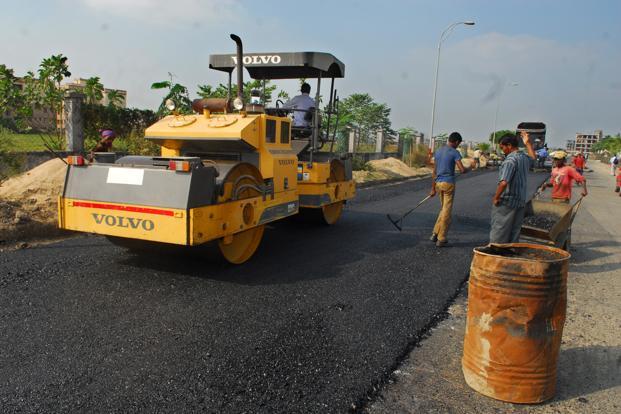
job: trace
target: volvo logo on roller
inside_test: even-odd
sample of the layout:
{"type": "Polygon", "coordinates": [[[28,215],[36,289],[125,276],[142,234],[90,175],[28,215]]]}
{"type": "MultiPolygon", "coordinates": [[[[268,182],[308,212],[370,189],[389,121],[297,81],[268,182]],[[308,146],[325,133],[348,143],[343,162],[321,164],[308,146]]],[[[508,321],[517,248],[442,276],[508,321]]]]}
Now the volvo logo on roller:
{"type": "Polygon", "coordinates": [[[146,231],[153,231],[155,225],[153,221],[145,219],[128,217],[108,215],[95,213],[92,213],[93,218],[97,224],[102,224],[111,227],[116,227],[136,229],[140,228],[146,231]]]}
{"type": "MultiPolygon", "coordinates": [[[[243,65],[251,65],[272,64],[280,64],[282,60],[280,55],[245,55],[243,58],[243,65]]],[[[232,56],[234,64],[237,64],[237,56],[232,56]]]]}

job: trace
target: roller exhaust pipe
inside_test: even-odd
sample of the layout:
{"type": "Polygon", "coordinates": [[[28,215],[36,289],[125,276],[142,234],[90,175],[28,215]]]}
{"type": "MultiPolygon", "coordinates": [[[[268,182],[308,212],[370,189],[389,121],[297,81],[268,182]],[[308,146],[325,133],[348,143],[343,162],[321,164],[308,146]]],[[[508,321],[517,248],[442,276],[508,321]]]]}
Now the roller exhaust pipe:
{"type": "Polygon", "coordinates": [[[237,57],[236,61],[237,79],[237,83],[238,89],[237,94],[237,98],[243,102],[243,48],[242,41],[240,37],[234,34],[230,34],[230,38],[235,41],[237,49],[236,51],[237,57]]]}

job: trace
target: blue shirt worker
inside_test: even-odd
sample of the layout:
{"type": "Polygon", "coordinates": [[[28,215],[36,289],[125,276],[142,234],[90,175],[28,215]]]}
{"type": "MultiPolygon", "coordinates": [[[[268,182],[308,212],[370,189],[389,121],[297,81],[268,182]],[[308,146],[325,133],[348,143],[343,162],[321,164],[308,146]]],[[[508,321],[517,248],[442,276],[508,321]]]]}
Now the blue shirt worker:
{"type": "Polygon", "coordinates": [[[527,192],[527,178],[530,165],[529,157],[535,159],[535,154],[527,132],[522,132],[521,137],[528,151],[528,155],[518,149],[518,138],[513,135],[504,135],[500,141],[500,147],[506,157],[500,167],[499,180],[493,201],[491,220],[490,243],[513,243],[518,242],[525,211],[527,192]]]}
{"type": "Polygon", "coordinates": [[[466,170],[461,161],[461,156],[457,149],[462,141],[461,135],[457,132],[452,132],[449,137],[447,144],[435,152],[434,158],[434,167],[432,179],[432,187],[429,196],[434,197],[437,193],[440,199],[441,209],[437,218],[430,240],[436,243],[437,248],[446,246],[448,242],[447,235],[451,221],[451,217],[455,188],[455,167],[457,167],[461,173],[465,173],[466,170]]]}
{"type": "Polygon", "coordinates": [[[543,168],[546,160],[549,154],[548,155],[547,147],[543,146],[545,147],[543,147],[537,151],[537,156],[538,166],[539,168],[543,168]]]}

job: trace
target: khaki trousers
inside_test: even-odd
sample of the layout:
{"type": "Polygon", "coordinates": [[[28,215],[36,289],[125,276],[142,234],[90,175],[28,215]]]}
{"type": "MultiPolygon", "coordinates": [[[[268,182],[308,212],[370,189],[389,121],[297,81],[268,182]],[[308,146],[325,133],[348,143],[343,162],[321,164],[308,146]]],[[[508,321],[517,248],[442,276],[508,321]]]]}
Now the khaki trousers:
{"type": "Polygon", "coordinates": [[[451,221],[451,217],[455,188],[455,184],[444,182],[438,182],[436,185],[436,191],[439,197],[441,204],[441,209],[434,227],[433,233],[437,235],[439,241],[444,241],[447,239],[447,235],[451,221]]]}

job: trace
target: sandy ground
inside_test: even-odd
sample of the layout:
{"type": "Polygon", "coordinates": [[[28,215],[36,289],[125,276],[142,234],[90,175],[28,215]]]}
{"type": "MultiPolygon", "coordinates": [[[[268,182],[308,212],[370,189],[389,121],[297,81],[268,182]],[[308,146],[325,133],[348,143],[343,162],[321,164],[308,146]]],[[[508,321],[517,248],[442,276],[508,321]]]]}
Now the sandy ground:
{"type": "Polygon", "coordinates": [[[428,168],[413,168],[393,157],[379,160],[373,160],[368,163],[373,167],[373,171],[353,171],[354,180],[358,183],[362,183],[371,181],[404,178],[429,175],[432,171],[428,168]]]}
{"type": "Polygon", "coordinates": [[[621,237],[619,231],[619,212],[621,200],[613,191],[614,182],[605,165],[595,162],[589,165],[594,171],[587,175],[590,193],[583,203],[572,228],[573,243],[568,284],[568,309],[560,355],[556,396],[550,401],[537,405],[516,405],[491,399],[477,393],[465,384],[461,370],[461,359],[467,304],[467,292],[463,293],[449,309],[450,317],[441,323],[423,343],[409,355],[408,359],[394,373],[394,383],[387,387],[377,401],[366,410],[370,413],[605,413],[621,412],[621,237]]]}
{"type": "Polygon", "coordinates": [[[8,242],[14,240],[27,240],[44,235],[50,238],[61,233],[56,227],[57,219],[57,198],[61,193],[64,182],[66,167],[65,163],[59,159],[53,159],[42,164],[29,171],[5,181],[0,187],[0,241],[8,242]]]}

